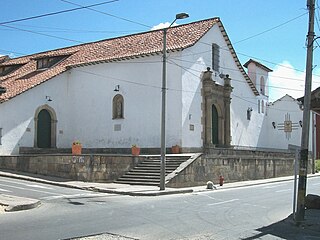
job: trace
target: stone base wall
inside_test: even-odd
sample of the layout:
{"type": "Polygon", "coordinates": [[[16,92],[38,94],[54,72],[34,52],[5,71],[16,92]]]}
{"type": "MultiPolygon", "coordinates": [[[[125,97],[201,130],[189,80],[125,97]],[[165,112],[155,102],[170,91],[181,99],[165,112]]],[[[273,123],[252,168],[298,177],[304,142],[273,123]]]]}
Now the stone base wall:
{"type": "MultiPolygon", "coordinates": [[[[230,182],[262,179],[294,175],[294,163],[295,153],[263,152],[244,150],[237,150],[227,149],[223,150],[212,151],[199,157],[195,160],[176,176],[170,180],[167,186],[170,187],[185,187],[206,185],[207,181],[211,181],[215,184],[218,184],[220,175],[224,177],[224,182],[230,182]]],[[[311,163],[309,163],[309,173],[311,170],[311,163]]]]}
{"type": "MultiPolygon", "coordinates": [[[[224,149],[217,149],[209,153],[198,156],[181,165],[178,170],[174,172],[168,181],[167,187],[181,187],[205,185],[207,181],[212,181],[218,185],[220,175],[224,176],[225,182],[230,182],[261,179],[285,176],[289,176],[294,174],[294,165],[295,153],[277,153],[257,151],[224,149]]],[[[105,182],[112,182],[121,176],[146,158],[146,156],[133,157],[132,155],[92,154],[86,154],[78,156],[73,156],[69,154],[49,154],[47,155],[30,155],[8,156],[0,156],[0,169],[25,172],[59,177],[69,179],[82,181],[105,182]]],[[[311,162],[307,171],[311,173],[311,162]]]]}
{"type": "Polygon", "coordinates": [[[108,182],[112,182],[134,167],[143,157],[134,157],[130,155],[123,155],[119,156],[109,155],[82,155],[78,156],[64,155],[44,155],[38,156],[27,155],[23,156],[0,156],[0,169],[18,171],[58,177],[81,181],[108,182]]]}

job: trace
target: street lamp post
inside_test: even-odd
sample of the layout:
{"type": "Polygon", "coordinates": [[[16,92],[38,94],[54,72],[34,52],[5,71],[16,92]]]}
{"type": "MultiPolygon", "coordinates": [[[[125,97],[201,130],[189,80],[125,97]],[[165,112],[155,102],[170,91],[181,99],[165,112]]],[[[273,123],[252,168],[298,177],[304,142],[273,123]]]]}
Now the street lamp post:
{"type": "Polygon", "coordinates": [[[165,171],[166,155],[165,157],[166,151],[166,141],[165,137],[166,133],[165,129],[166,125],[166,53],[167,49],[166,42],[167,34],[167,30],[173,25],[176,20],[181,19],[188,18],[189,16],[188,14],[184,13],[178,13],[180,14],[176,14],[176,18],[174,20],[169,26],[169,27],[163,29],[163,59],[162,80],[162,93],[161,114],[161,160],[160,181],[160,190],[165,190],[165,171]]]}

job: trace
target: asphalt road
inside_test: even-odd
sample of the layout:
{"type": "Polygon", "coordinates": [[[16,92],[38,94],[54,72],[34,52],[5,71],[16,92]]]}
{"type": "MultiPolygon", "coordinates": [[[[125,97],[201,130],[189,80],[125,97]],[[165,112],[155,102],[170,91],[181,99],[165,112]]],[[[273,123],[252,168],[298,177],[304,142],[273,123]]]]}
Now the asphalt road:
{"type": "MultiPolygon", "coordinates": [[[[102,233],[108,233],[117,234],[136,239],[199,239],[251,239],[259,233],[258,229],[284,219],[292,212],[293,182],[290,181],[231,189],[185,194],[151,197],[136,197],[97,193],[74,189],[66,188],[7,178],[0,178],[0,193],[40,199],[43,203],[40,207],[31,210],[0,214],[0,239],[9,240],[31,239],[36,240],[64,239],[102,233]]],[[[308,179],[308,192],[319,194],[320,190],[320,177],[308,179]]],[[[265,235],[260,239],[281,239],[274,236],[265,235]]]]}

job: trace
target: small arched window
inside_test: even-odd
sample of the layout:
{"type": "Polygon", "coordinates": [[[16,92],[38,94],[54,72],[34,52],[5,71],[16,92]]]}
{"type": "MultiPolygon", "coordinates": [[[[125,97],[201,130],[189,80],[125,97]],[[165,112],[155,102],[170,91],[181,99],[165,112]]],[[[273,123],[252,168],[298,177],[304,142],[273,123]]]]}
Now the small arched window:
{"type": "Polygon", "coordinates": [[[124,118],[124,100],[122,95],[118,94],[115,97],[114,95],[113,102],[113,119],[120,119],[124,118]]]}
{"type": "Polygon", "coordinates": [[[260,81],[260,92],[261,94],[265,95],[265,81],[263,76],[261,76],[260,81]]]}

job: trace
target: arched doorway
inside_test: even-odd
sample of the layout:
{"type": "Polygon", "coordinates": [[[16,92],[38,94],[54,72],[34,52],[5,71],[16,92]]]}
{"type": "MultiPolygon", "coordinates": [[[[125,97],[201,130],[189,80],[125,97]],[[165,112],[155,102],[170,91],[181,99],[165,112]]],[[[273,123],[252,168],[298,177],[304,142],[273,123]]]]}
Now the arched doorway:
{"type": "Polygon", "coordinates": [[[42,105],[44,106],[39,107],[36,112],[35,115],[35,131],[34,146],[37,148],[52,148],[56,147],[56,126],[57,122],[55,113],[53,109],[47,105],[42,105]]]}
{"type": "Polygon", "coordinates": [[[39,113],[38,115],[37,134],[37,139],[38,147],[41,148],[50,148],[51,146],[51,117],[49,113],[46,109],[42,109],[39,113]]]}
{"type": "Polygon", "coordinates": [[[212,105],[212,143],[215,145],[219,144],[218,135],[219,131],[218,124],[219,126],[218,121],[218,113],[216,108],[215,105],[212,105]]]}
{"type": "Polygon", "coordinates": [[[230,79],[228,75],[225,75],[224,82],[223,86],[215,83],[212,78],[212,73],[208,67],[207,71],[203,72],[202,81],[203,104],[202,105],[202,117],[203,131],[202,136],[204,147],[230,147],[231,140],[231,136],[230,113],[231,96],[232,88],[230,84],[230,79]]]}

